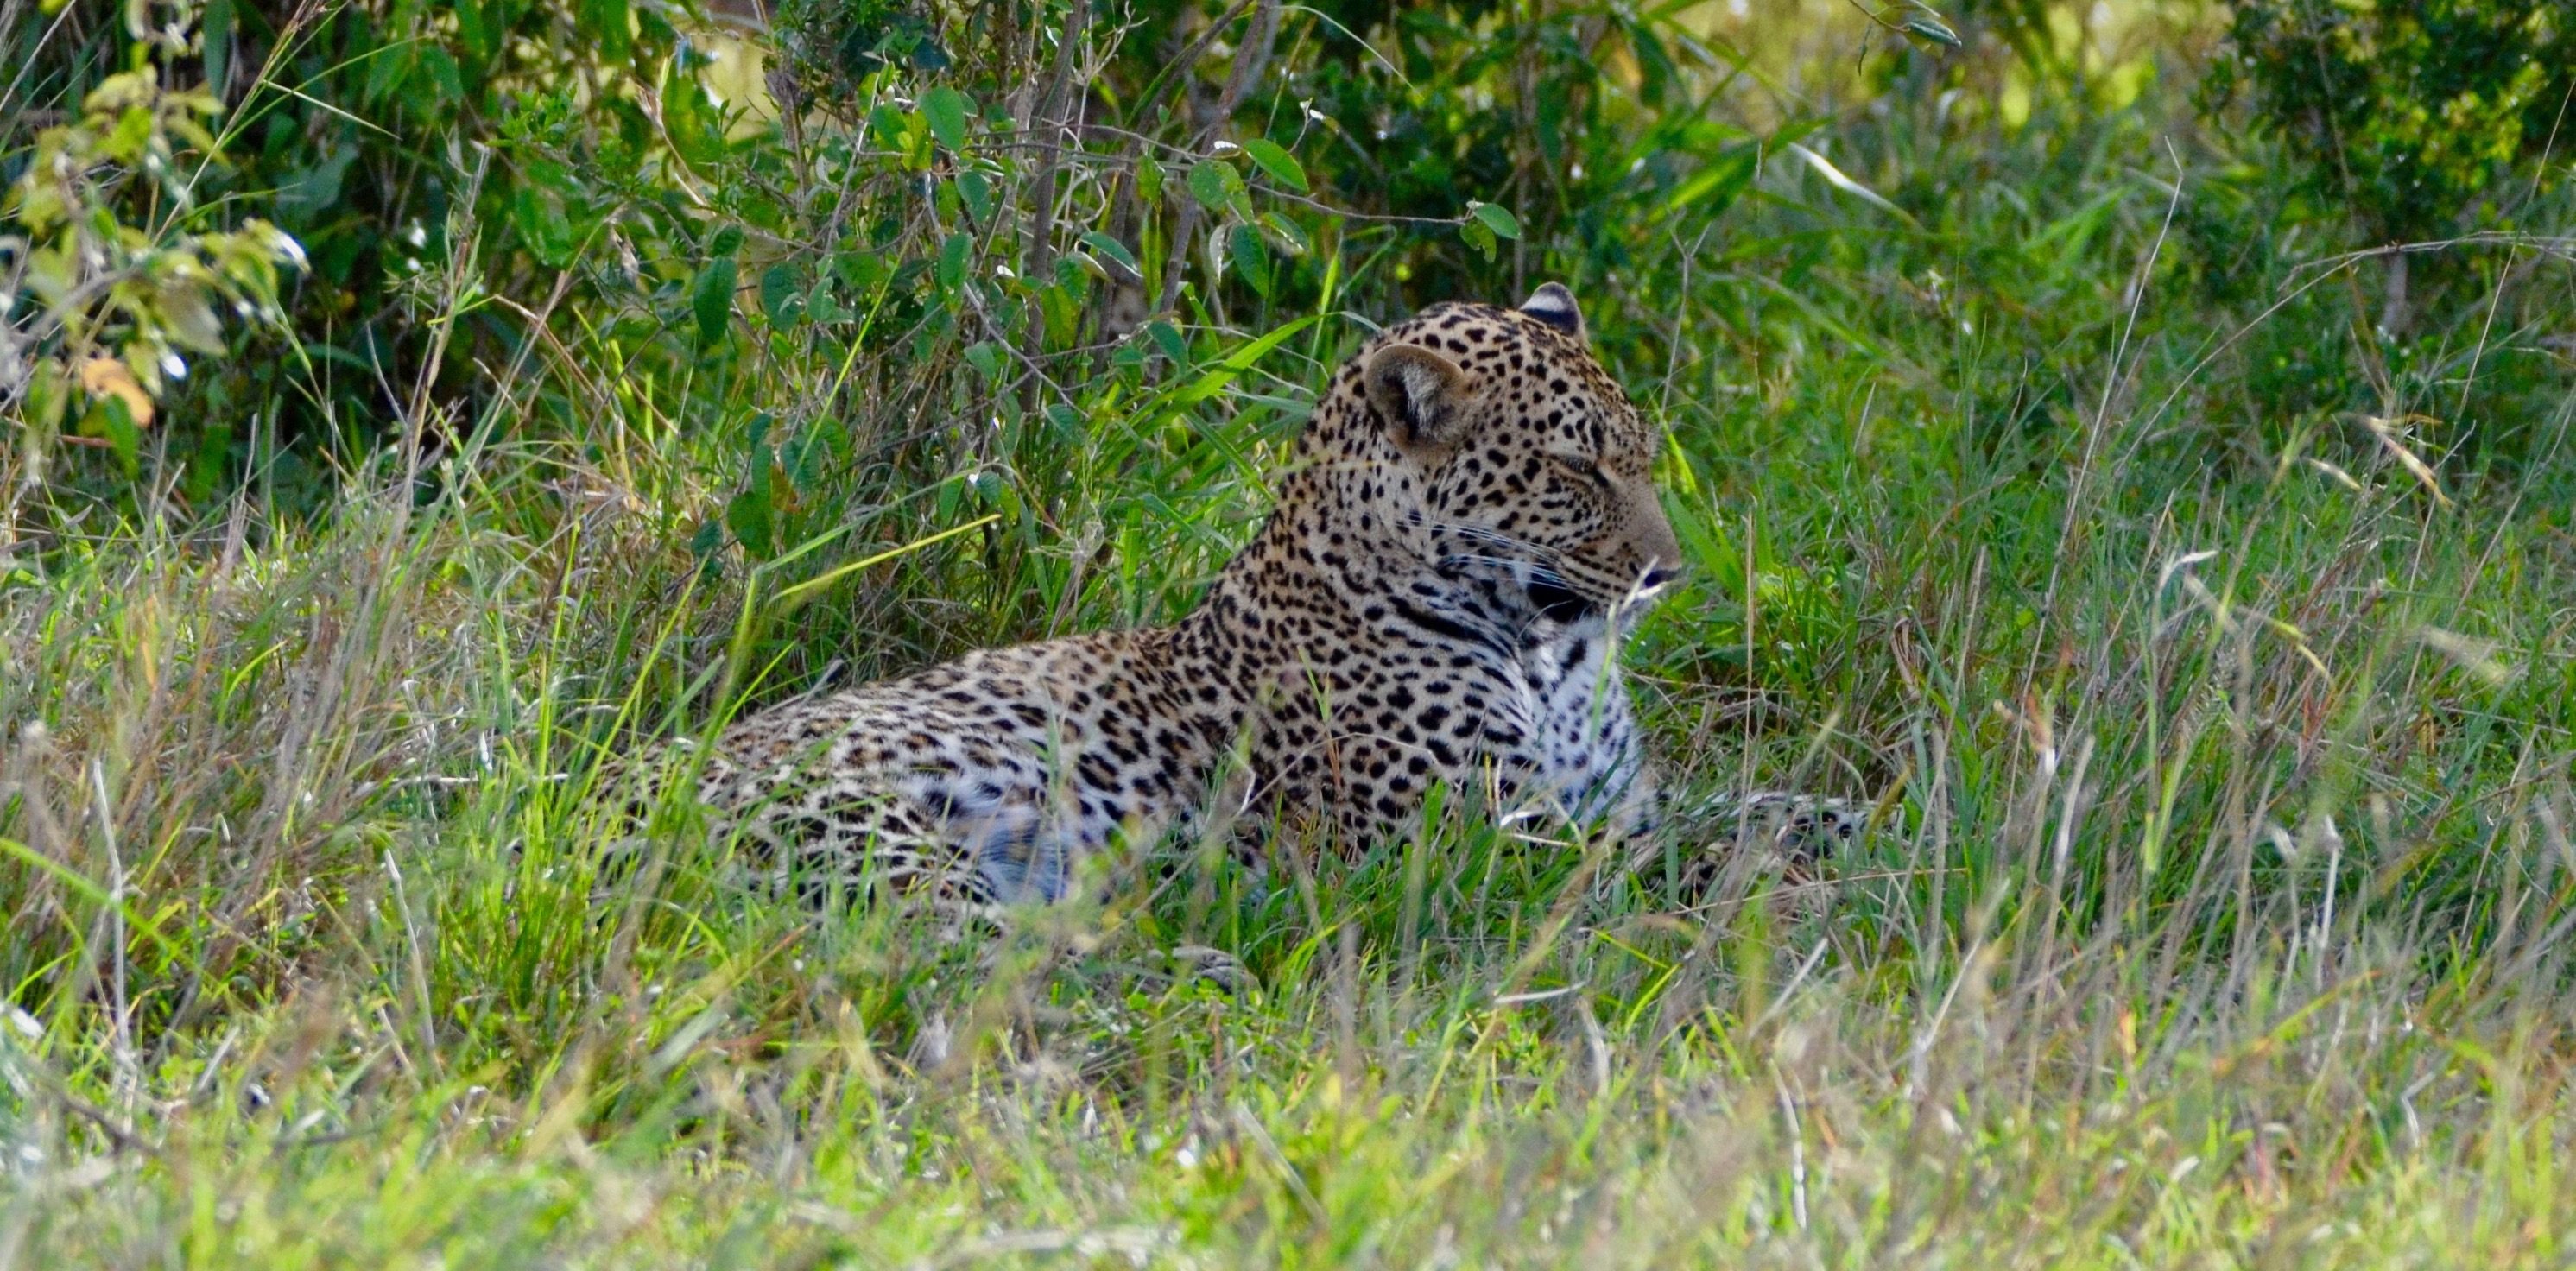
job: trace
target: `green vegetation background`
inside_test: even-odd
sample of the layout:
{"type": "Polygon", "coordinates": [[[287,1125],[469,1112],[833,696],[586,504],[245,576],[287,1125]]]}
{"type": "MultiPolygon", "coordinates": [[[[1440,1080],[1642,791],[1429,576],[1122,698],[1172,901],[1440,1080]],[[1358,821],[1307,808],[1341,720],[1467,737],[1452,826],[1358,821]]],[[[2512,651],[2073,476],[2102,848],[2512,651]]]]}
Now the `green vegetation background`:
{"type": "Polygon", "coordinates": [[[2564,1265],[2574,1226],[2567,937],[2576,920],[2568,761],[2576,576],[2569,18],[2546,4],[1830,3],[948,3],[0,2],[0,423],[0,1265],[2564,1265]],[[1624,846],[1460,825],[1258,880],[1200,858],[1104,861],[1096,898],[970,943],[752,886],[676,807],[637,839],[593,798],[604,761],[804,691],[912,668],[972,646],[1175,615],[1265,509],[1263,477],[1335,362],[1374,326],[1445,297],[1512,300],[1549,278],[1576,288],[1605,361],[1674,438],[1660,477],[1696,572],[1630,654],[1663,765],[1695,794],[1787,786],[1868,801],[1878,833],[1814,871],[1791,870],[1702,817],[1627,870],[1624,846]],[[1255,983],[1191,975],[1196,945],[1240,954],[1255,983]]]}

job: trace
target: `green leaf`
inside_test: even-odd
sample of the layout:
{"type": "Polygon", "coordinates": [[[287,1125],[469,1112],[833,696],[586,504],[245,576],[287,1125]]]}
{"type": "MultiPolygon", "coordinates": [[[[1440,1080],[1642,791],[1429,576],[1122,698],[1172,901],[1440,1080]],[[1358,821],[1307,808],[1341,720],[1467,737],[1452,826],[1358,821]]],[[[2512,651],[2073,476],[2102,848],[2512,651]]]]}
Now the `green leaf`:
{"type": "Polygon", "coordinates": [[[966,95],[952,87],[942,85],[922,94],[918,107],[941,145],[953,152],[962,150],[972,105],[966,95]]]}
{"type": "Polygon", "coordinates": [[[130,481],[139,475],[139,451],[141,431],[122,397],[111,394],[99,397],[96,408],[105,435],[120,466],[130,481]]]}
{"type": "Polygon", "coordinates": [[[818,280],[805,302],[806,313],[817,323],[830,324],[844,321],[854,316],[839,302],[830,279],[818,280]]]}
{"type": "Polygon", "coordinates": [[[561,269],[571,264],[576,244],[574,231],[557,191],[535,180],[519,188],[514,208],[514,218],[524,240],[540,262],[550,268],[561,269]]]}
{"type": "Polygon", "coordinates": [[[690,288],[691,304],[701,346],[711,346],[724,338],[731,319],[733,294],[738,280],[738,265],[732,257],[726,256],[711,262],[696,274],[690,288]]]}
{"type": "Polygon", "coordinates": [[[1493,233],[1503,239],[1518,240],[1522,235],[1521,225],[1509,210],[1498,205],[1470,200],[1468,207],[1470,214],[1493,233]]]}
{"type": "Polygon", "coordinates": [[[939,287],[944,293],[955,294],[965,282],[970,267],[973,242],[971,235],[961,230],[951,234],[943,245],[936,276],[939,287]]]}
{"type": "Polygon", "coordinates": [[[682,159],[693,165],[711,164],[724,158],[728,144],[721,106],[712,98],[708,89],[694,77],[684,79],[675,73],[663,97],[663,132],[682,159]]]}
{"type": "Polygon", "coordinates": [[[233,0],[210,0],[204,8],[202,57],[207,89],[220,98],[226,89],[235,19],[233,0]]]}
{"type": "Polygon", "coordinates": [[[1148,154],[1140,154],[1137,161],[1136,176],[1138,194],[1148,208],[1161,206],[1164,183],[1164,174],[1160,165],[1148,154]]]}
{"type": "Polygon", "coordinates": [[[58,428],[75,394],[69,378],[60,363],[51,359],[39,359],[36,364],[23,399],[24,420],[42,429],[58,428]]]}
{"type": "Polygon", "coordinates": [[[832,271],[856,297],[870,295],[888,278],[890,271],[884,261],[876,254],[856,251],[844,251],[833,258],[832,271]]]}
{"type": "Polygon", "coordinates": [[[1243,149],[1250,158],[1274,179],[1300,194],[1309,192],[1309,184],[1301,166],[1287,150],[1268,140],[1257,138],[1244,143],[1243,149]]]}
{"type": "Polygon", "coordinates": [[[474,0],[457,0],[454,6],[459,41],[478,62],[489,62],[493,56],[497,38],[491,29],[495,24],[487,13],[484,5],[474,0]]]}
{"type": "Polygon", "coordinates": [[[774,516],[769,485],[770,460],[765,453],[756,457],[751,483],[727,504],[724,517],[727,526],[749,554],[757,559],[769,557],[773,547],[774,516]]]}
{"type": "Polygon", "coordinates": [[[630,50],[629,9],[627,0],[581,0],[576,9],[579,29],[583,35],[595,42],[597,52],[606,61],[613,64],[625,62],[630,50]]]}
{"type": "Polygon", "coordinates": [[[1962,41],[1955,31],[1937,18],[1926,13],[1919,12],[1909,16],[1900,23],[1901,30],[1953,49],[1962,48],[1962,41]]]}
{"type": "Polygon", "coordinates": [[[1270,296],[1273,288],[1272,264],[1267,249],[1258,230],[1249,225],[1237,224],[1229,231],[1227,243],[1229,256],[1237,270],[1256,292],[1266,298],[1270,296]]]}
{"type": "Polygon", "coordinates": [[[786,263],[780,263],[763,272],[760,284],[760,303],[773,328],[783,329],[792,325],[802,315],[802,304],[795,269],[786,263]]]}
{"type": "Polygon", "coordinates": [[[1460,234],[1465,241],[1479,250],[1488,261],[1495,259],[1497,252],[1497,241],[1491,228],[1480,219],[1471,216],[1460,224],[1460,234]]]}
{"type": "Polygon", "coordinates": [[[967,209],[978,223],[989,226],[993,219],[995,207],[989,180],[984,173],[970,169],[958,173],[955,182],[960,196],[967,209]]]}
{"type": "Polygon", "coordinates": [[[935,133],[926,118],[917,111],[903,115],[903,124],[899,137],[889,139],[896,141],[906,167],[914,171],[927,171],[936,163],[935,133]]]}
{"type": "Polygon", "coordinates": [[[1638,65],[1639,96],[1648,106],[1661,110],[1669,98],[1671,86],[1682,78],[1669,53],[1649,22],[1622,23],[1630,50],[1638,65]]]}
{"type": "Polygon", "coordinates": [[[432,105],[443,108],[451,107],[463,102],[466,96],[463,84],[463,72],[455,58],[444,49],[433,45],[422,50],[419,57],[423,73],[436,91],[432,105]]]}
{"type": "Polygon", "coordinates": [[[1217,160],[1207,160],[1192,166],[1188,180],[1190,190],[1199,203],[1211,209],[1222,209],[1232,201],[1232,191],[1241,187],[1242,181],[1239,172],[1230,164],[1217,160]]]}
{"type": "Polygon", "coordinates": [[[152,136],[153,114],[142,106],[135,106],[126,109],[107,138],[99,144],[97,153],[101,156],[118,162],[131,164],[139,158],[152,136]]]}
{"type": "Polygon", "coordinates": [[[1262,217],[1262,222],[1274,233],[1293,255],[1301,257],[1312,253],[1312,242],[1301,228],[1285,216],[1275,211],[1262,217]]]}
{"type": "Polygon", "coordinates": [[[1091,231],[1080,235],[1080,242],[1114,262],[1124,270],[1129,277],[1142,278],[1141,269],[1131,253],[1113,237],[1097,231],[1091,231]]]}

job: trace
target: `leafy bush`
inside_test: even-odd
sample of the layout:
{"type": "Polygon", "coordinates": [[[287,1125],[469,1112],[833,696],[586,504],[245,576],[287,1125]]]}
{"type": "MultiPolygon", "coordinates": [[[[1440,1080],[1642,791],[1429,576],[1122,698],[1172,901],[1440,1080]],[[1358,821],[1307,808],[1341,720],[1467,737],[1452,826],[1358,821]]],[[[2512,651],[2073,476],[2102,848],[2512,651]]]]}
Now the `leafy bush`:
{"type": "MultiPolygon", "coordinates": [[[[335,6],[249,1],[138,3],[11,7],[0,42],[16,70],[0,113],[0,167],[31,200],[17,203],[26,253],[70,230],[51,208],[78,205],[79,233],[164,253],[146,272],[169,277],[171,253],[197,252],[219,294],[263,312],[275,357],[222,359],[205,324],[124,319],[114,339],[168,342],[200,356],[185,383],[157,384],[144,363],[124,358],[154,408],[167,452],[187,462],[183,506],[255,467],[289,506],[312,506],[329,493],[327,474],[410,432],[438,445],[490,390],[475,366],[508,358],[529,333],[504,307],[448,316],[422,308],[423,284],[461,256],[492,295],[540,291],[572,254],[563,200],[583,197],[544,182],[550,172],[482,163],[523,100],[562,87],[589,117],[639,151],[664,133],[689,141],[701,65],[663,7],[594,0],[578,4],[426,4],[413,0],[335,6]],[[268,294],[244,252],[263,243],[282,251],[280,231],[303,246],[292,285],[268,294]]],[[[85,326],[56,314],[30,254],[6,273],[14,372],[0,408],[20,429],[19,484],[37,481],[49,416],[63,408],[40,384],[30,359],[77,357],[85,326]]],[[[51,468],[56,496],[120,492],[133,448],[118,442],[116,466],[51,468]]],[[[68,414],[112,440],[113,416],[68,414]]],[[[95,260],[84,268],[131,271],[143,263],[95,260]]]]}
{"type": "Polygon", "coordinates": [[[2562,6],[2505,0],[2433,0],[2404,4],[2354,4],[2325,0],[2256,0],[2236,6],[2231,35],[2236,57],[2218,83],[2225,90],[2240,76],[2264,125],[2282,137],[2308,169],[2313,190],[2350,209],[2379,241],[2414,241],[2508,218],[2509,210],[2488,201],[2503,177],[2553,145],[2576,83],[2576,30],[2562,6]]]}
{"type": "MultiPolygon", "coordinates": [[[[0,406],[20,421],[21,485],[45,480],[45,455],[65,422],[75,423],[70,439],[110,449],[129,477],[138,471],[142,431],[155,422],[156,404],[190,374],[189,358],[226,352],[220,311],[226,308],[275,328],[280,324],[278,266],[304,264],[298,243],[261,218],[240,218],[231,229],[209,229],[199,193],[223,146],[209,128],[224,111],[213,94],[169,83],[175,40],[142,25],[143,8],[127,12],[133,52],[129,69],[109,76],[81,97],[75,119],[42,129],[0,209],[0,259],[7,269],[10,322],[0,330],[0,406]]],[[[200,493],[212,484],[217,465],[190,464],[191,487],[200,493]]],[[[199,434],[221,446],[220,430],[199,434]]]]}

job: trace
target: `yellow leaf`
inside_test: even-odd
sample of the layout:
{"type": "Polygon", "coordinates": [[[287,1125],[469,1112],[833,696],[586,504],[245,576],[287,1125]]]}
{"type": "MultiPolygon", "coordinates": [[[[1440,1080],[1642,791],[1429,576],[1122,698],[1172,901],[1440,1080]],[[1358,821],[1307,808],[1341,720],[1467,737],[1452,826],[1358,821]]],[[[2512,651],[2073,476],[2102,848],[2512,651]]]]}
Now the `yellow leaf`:
{"type": "Polygon", "coordinates": [[[173,341],[200,353],[221,354],[225,349],[219,320],[207,301],[203,288],[198,286],[181,286],[166,291],[163,296],[163,313],[173,341]]]}
{"type": "Polygon", "coordinates": [[[80,377],[83,387],[94,396],[114,396],[122,400],[137,427],[149,427],[155,413],[152,401],[123,361],[109,357],[92,357],[82,364],[80,377]]]}
{"type": "Polygon", "coordinates": [[[157,93],[157,71],[139,70],[126,72],[108,77],[83,100],[84,113],[96,120],[151,102],[157,93]]]}

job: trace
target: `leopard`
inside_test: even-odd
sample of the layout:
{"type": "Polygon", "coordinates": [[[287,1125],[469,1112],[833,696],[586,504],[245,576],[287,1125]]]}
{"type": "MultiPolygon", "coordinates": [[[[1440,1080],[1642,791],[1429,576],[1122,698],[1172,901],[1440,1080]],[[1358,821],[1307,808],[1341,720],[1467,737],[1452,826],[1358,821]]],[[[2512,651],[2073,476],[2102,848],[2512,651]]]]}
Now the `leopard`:
{"type": "MultiPolygon", "coordinates": [[[[1065,899],[1104,849],[1176,832],[1220,836],[1245,864],[1261,869],[1283,841],[1350,855],[1405,830],[1442,789],[1508,823],[1540,819],[1614,837],[1640,834],[1664,816],[1670,802],[1649,759],[1618,656],[1625,630],[1684,575],[1687,559],[1658,496],[1653,472],[1666,440],[1597,359],[1574,293],[1550,281],[1516,307],[1443,301],[1374,333],[1330,376],[1272,483],[1272,507],[1258,528],[1177,622],[978,650],[910,675],[790,701],[731,723],[696,755],[698,801],[757,856],[972,913],[1065,899]]],[[[1799,833],[1850,838],[1851,815],[1801,803],[1799,833]]]]}

